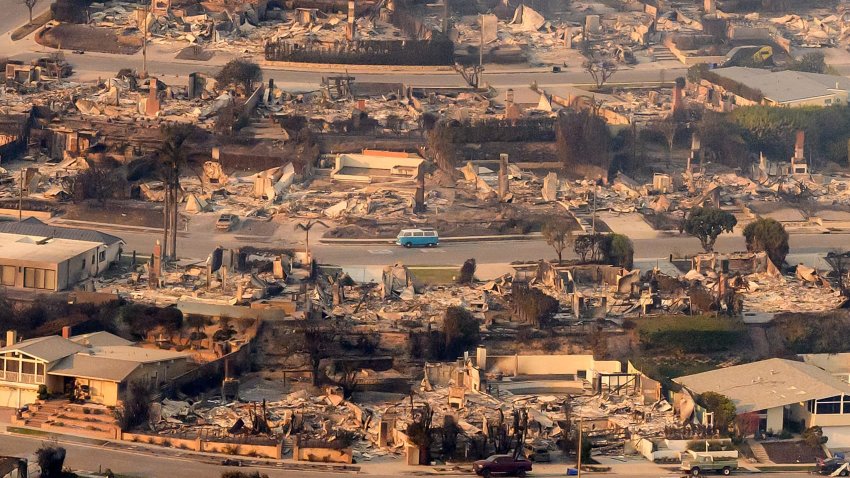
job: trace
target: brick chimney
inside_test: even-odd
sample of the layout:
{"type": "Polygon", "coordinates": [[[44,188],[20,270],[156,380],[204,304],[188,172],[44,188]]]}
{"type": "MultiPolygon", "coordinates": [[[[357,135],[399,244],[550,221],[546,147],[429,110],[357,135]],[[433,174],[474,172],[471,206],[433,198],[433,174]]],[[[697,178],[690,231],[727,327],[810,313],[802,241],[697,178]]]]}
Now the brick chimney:
{"type": "Polygon", "coordinates": [[[148,116],[155,116],[159,113],[160,109],[160,102],[158,96],[158,84],[156,79],[153,78],[150,80],[149,95],[145,103],[145,114],[148,116]]]}
{"type": "Polygon", "coordinates": [[[674,86],[673,91],[673,111],[677,111],[681,108],[682,104],[682,89],[677,82],[674,86]]]}
{"type": "Polygon", "coordinates": [[[796,133],[795,149],[794,158],[797,159],[803,159],[805,156],[804,152],[805,140],[805,132],[802,130],[798,130],[796,133]]]}
{"type": "Polygon", "coordinates": [[[348,8],[346,30],[346,39],[349,41],[354,41],[356,38],[356,7],[355,0],[348,0],[348,8]]]}
{"type": "Polygon", "coordinates": [[[8,330],[6,333],[6,345],[7,347],[15,344],[18,342],[17,337],[17,331],[13,330],[8,330]]]}
{"type": "Polygon", "coordinates": [[[71,336],[72,328],[71,326],[63,326],[62,329],[62,337],[68,340],[71,336]]]}

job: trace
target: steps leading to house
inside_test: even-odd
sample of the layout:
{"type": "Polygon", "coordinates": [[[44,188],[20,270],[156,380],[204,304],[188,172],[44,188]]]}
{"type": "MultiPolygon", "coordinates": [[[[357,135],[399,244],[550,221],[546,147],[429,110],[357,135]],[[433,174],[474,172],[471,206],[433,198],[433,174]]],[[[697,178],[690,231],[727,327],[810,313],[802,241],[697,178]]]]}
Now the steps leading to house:
{"type": "Polygon", "coordinates": [[[748,444],[753,453],[753,455],[759,463],[763,464],[767,464],[772,463],[767,453],[762,444],[757,442],[753,440],[749,440],[748,444]]]}
{"type": "Polygon", "coordinates": [[[653,55],[656,61],[662,61],[669,60],[678,61],[679,59],[671,52],[669,48],[661,46],[656,46],[654,49],[653,55]]]}

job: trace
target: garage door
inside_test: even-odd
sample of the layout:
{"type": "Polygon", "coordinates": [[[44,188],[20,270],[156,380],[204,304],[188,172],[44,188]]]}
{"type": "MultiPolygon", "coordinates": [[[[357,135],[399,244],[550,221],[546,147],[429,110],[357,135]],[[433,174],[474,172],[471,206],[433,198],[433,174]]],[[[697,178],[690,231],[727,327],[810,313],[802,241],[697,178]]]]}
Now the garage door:
{"type": "Polygon", "coordinates": [[[826,446],[831,449],[834,448],[850,448],[850,426],[829,426],[827,427],[822,427],[823,433],[828,439],[826,446]]]}
{"type": "Polygon", "coordinates": [[[0,388],[0,407],[4,407],[19,408],[24,405],[34,403],[37,399],[37,391],[29,390],[24,390],[20,391],[16,389],[8,388],[0,388]]]}

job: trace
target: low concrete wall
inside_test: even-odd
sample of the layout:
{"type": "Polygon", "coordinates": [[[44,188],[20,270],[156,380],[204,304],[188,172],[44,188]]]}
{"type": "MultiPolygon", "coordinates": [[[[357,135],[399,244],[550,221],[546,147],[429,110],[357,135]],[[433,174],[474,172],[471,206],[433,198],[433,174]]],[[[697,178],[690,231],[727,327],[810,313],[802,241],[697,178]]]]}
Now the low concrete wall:
{"type": "Polygon", "coordinates": [[[303,461],[330,463],[340,463],[351,464],[353,461],[353,452],[351,448],[339,450],[326,448],[303,448],[296,445],[293,448],[293,459],[303,461]]]}
{"type": "Polygon", "coordinates": [[[653,442],[636,434],[631,437],[631,439],[626,441],[626,454],[633,451],[643,456],[649,460],[653,460],[653,454],[654,446],[653,442]]]}
{"type": "MultiPolygon", "coordinates": [[[[232,454],[243,456],[250,456],[263,457],[275,459],[282,459],[282,442],[275,445],[245,444],[207,441],[200,441],[201,451],[206,452],[232,454]]],[[[352,463],[350,461],[345,463],[352,463]]]]}
{"type": "Polygon", "coordinates": [[[580,371],[588,372],[587,378],[591,379],[591,373],[618,373],[622,371],[622,365],[617,361],[596,361],[592,355],[531,355],[491,356],[487,355],[485,364],[477,364],[487,372],[496,369],[507,375],[575,375],[580,371]]]}
{"type": "MultiPolygon", "coordinates": [[[[688,443],[695,441],[706,441],[704,440],[662,440],[666,449],[658,449],[655,443],[649,439],[641,437],[637,435],[633,435],[631,439],[626,442],[627,448],[635,452],[640,454],[651,461],[680,461],[687,452],[688,443]]],[[[700,455],[710,456],[716,459],[726,458],[733,459],[738,458],[738,451],[733,448],[730,439],[721,439],[719,440],[708,440],[714,442],[720,441],[728,444],[730,450],[705,452],[699,451],[700,455]]]]}
{"type": "Polygon", "coordinates": [[[125,433],[121,433],[121,440],[169,447],[194,451],[226,454],[277,459],[282,459],[282,442],[275,445],[267,445],[244,443],[234,443],[203,440],[199,437],[193,438],[181,438],[165,435],[156,435],[125,433]]]}
{"type": "Polygon", "coordinates": [[[156,435],[138,434],[122,432],[120,439],[124,441],[143,443],[189,450],[194,451],[201,451],[201,442],[200,438],[192,439],[180,438],[156,435]]]}

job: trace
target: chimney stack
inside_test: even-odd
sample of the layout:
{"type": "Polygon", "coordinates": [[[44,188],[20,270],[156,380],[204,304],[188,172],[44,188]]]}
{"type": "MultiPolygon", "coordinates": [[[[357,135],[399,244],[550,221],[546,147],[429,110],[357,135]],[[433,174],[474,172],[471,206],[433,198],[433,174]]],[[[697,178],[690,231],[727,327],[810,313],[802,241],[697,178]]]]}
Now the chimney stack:
{"type": "Polygon", "coordinates": [[[158,83],[155,78],[151,78],[149,84],[149,95],[145,103],[145,114],[148,116],[155,116],[159,113],[160,109],[160,103],[158,95],[158,83]]]}
{"type": "Polygon", "coordinates": [[[673,112],[677,111],[681,108],[682,100],[682,89],[678,83],[674,84],[673,93],[673,112]]]}
{"type": "Polygon", "coordinates": [[[8,330],[6,334],[6,347],[11,346],[17,343],[17,331],[13,330],[8,330]]]}
{"type": "Polygon", "coordinates": [[[499,170],[498,179],[499,194],[500,200],[506,200],[509,192],[508,169],[508,163],[509,155],[502,153],[500,156],[500,166],[499,170]]]}
{"type": "Polygon", "coordinates": [[[707,15],[712,15],[716,13],[716,0],[704,0],[704,13],[707,15]]]}
{"type": "Polygon", "coordinates": [[[510,88],[506,90],[505,98],[506,106],[511,106],[514,102],[514,89],[510,88]]]}
{"type": "Polygon", "coordinates": [[[148,279],[150,289],[155,289],[159,287],[159,281],[162,265],[162,246],[159,240],[157,240],[153,250],[152,259],[148,274],[149,278],[148,279]]]}
{"type": "Polygon", "coordinates": [[[346,30],[346,37],[348,41],[354,41],[356,37],[356,26],[355,22],[356,12],[356,7],[355,0],[348,0],[348,10],[346,30]]]}
{"type": "Polygon", "coordinates": [[[798,130],[796,133],[795,151],[794,158],[797,159],[803,159],[805,156],[804,152],[805,140],[805,132],[802,130],[798,130]]]}
{"type": "Polygon", "coordinates": [[[71,336],[72,327],[70,326],[63,326],[62,329],[62,337],[68,340],[71,336]]]}

